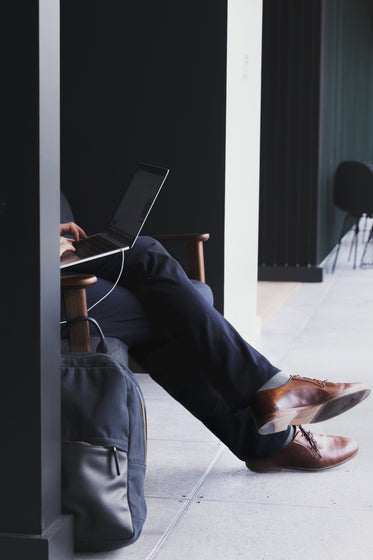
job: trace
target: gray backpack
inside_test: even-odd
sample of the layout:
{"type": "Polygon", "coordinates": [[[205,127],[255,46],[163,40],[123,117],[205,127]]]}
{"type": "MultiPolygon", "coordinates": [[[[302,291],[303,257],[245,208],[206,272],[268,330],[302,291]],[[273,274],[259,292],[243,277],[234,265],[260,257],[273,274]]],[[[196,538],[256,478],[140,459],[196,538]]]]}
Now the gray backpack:
{"type": "Polygon", "coordinates": [[[62,505],[63,511],[74,515],[74,539],[76,551],[103,551],[122,547],[133,543],[140,535],[146,516],[146,505],[144,495],[144,484],[146,457],[146,414],[143,396],[135,377],[128,369],[106,354],[84,353],[61,356],[62,396],[62,505]]]}

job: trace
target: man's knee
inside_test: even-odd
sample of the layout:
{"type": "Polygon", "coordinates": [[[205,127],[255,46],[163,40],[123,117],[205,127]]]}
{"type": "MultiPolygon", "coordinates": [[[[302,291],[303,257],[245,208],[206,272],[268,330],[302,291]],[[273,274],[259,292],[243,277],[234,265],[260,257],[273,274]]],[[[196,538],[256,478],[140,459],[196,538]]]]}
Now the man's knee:
{"type": "Polygon", "coordinates": [[[137,240],[133,248],[126,252],[125,256],[126,266],[125,270],[126,272],[125,276],[129,284],[134,289],[140,279],[144,274],[149,277],[159,278],[164,277],[176,279],[183,281],[188,278],[183,268],[156,239],[146,236],[140,236],[137,240]]]}
{"type": "Polygon", "coordinates": [[[154,251],[154,252],[167,254],[166,250],[161,243],[152,237],[148,236],[139,236],[136,241],[135,245],[129,251],[129,255],[136,254],[140,254],[144,252],[154,251]]]}

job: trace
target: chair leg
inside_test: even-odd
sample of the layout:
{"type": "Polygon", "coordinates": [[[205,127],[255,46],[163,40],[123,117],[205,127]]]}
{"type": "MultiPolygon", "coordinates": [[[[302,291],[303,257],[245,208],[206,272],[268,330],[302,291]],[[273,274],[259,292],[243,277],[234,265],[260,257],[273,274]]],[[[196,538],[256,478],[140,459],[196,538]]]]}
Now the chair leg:
{"type": "Polygon", "coordinates": [[[354,246],[356,237],[356,233],[355,228],[356,228],[356,224],[354,224],[354,235],[351,241],[349,253],[348,258],[348,262],[350,262],[354,246]]]}
{"type": "Polygon", "coordinates": [[[332,268],[332,272],[333,274],[336,266],[336,263],[338,258],[342,239],[345,233],[345,231],[346,225],[350,216],[351,215],[347,214],[344,219],[339,239],[337,245],[337,249],[334,261],[332,268]]]}
{"type": "Polygon", "coordinates": [[[355,229],[355,249],[354,260],[354,264],[353,268],[356,269],[357,255],[358,246],[358,242],[359,228],[359,220],[356,224],[355,229]]]}
{"type": "Polygon", "coordinates": [[[362,266],[367,265],[373,264],[373,262],[369,263],[364,263],[364,261],[369,245],[372,241],[373,235],[373,224],[372,226],[369,233],[368,238],[365,244],[363,252],[360,263],[360,267],[364,267],[362,266]]]}
{"type": "MultiPolygon", "coordinates": [[[[348,258],[348,262],[350,262],[350,261],[354,247],[355,247],[355,254],[354,259],[356,259],[357,248],[358,240],[358,235],[360,230],[359,227],[359,223],[361,218],[360,217],[355,220],[354,227],[354,236],[351,242],[349,254],[348,258]]],[[[354,268],[356,267],[354,263],[354,268]]]]}
{"type": "Polygon", "coordinates": [[[367,230],[368,218],[368,214],[365,214],[365,221],[363,230],[362,243],[363,245],[365,241],[365,233],[367,230]]]}

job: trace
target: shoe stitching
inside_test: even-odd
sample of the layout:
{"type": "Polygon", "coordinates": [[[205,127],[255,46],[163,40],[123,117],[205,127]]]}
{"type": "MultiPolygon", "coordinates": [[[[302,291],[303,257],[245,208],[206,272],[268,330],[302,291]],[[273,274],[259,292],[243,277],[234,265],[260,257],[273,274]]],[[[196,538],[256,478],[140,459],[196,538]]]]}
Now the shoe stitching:
{"type": "Polygon", "coordinates": [[[317,455],[322,459],[322,455],[319,449],[311,431],[306,431],[300,424],[298,427],[300,431],[302,436],[306,439],[310,446],[317,455]]]}

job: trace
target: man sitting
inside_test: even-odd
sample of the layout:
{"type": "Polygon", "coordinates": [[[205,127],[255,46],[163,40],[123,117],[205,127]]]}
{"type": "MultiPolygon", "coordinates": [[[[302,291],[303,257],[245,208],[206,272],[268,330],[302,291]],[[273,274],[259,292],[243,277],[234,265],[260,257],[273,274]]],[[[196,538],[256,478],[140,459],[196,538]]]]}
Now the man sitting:
{"type": "MultiPolygon", "coordinates": [[[[267,472],[288,469],[319,471],[342,464],[358,454],[358,446],[352,439],[336,436],[314,435],[304,430],[301,425],[324,421],[348,410],[359,403],[369,395],[370,389],[360,383],[333,383],[289,375],[273,365],[262,355],[246,342],[221,314],[201,296],[176,260],[172,258],[160,243],[150,237],[139,237],[134,247],[125,253],[125,271],[120,283],[110,296],[94,309],[93,317],[99,322],[105,334],[121,339],[127,344],[139,363],[163,388],[200,420],[238,457],[254,472],[267,472]]],[[[98,283],[87,292],[88,307],[109,291],[120,269],[120,254],[84,263],[84,271],[98,276],[98,283]]],[[[64,236],[72,236],[75,241],[86,237],[85,231],[71,221],[60,228],[60,254],[75,250],[71,240],[64,236]]]]}

